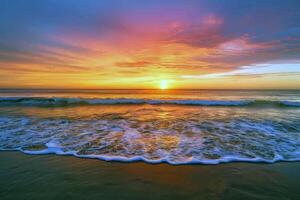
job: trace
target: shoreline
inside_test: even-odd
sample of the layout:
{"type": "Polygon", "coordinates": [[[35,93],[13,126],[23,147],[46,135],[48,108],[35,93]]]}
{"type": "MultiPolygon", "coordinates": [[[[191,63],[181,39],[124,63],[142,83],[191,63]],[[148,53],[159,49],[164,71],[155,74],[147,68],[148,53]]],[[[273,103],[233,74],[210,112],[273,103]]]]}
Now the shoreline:
{"type": "Polygon", "coordinates": [[[106,162],[127,163],[143,163],[156,165],[161,164],[166,164],[171,166],[198,165],[206,165],[211,166],[224,164],[237,163],[245,163],[270,164],[283,163],[300,162],[300,159],[285,160],[281,157],[278,157],[271,161],[258,158],[250,159],[243,159],[231,157],[225,157],[220,160],[192,160],[188,162],[178,163],[173,163],[166,159],[156,160],[148,160],[141,156],[137,156],[129,158],[118,156],[93,155],[79,155],[75,153],[71,152],[63,152],[59,149],[46,149],[38,151],[34,151],[18,149],[11,149],[13,150],[5,149],[0,149],[0,153],[3,152],[19,152],[26,155],[33,155],[31,156],[40,155],[45,155],[64,156],[77,158],[82,159],[89,159],[102,161],[106,162]]]}
{"type": "Polygon", "coordinates": [[[2,200],[11,199],[107,199],[180,199],[184,198],[195,199],[271,199],[300,199],[300,192],[297,186],[300,186],[300,162],[280,162],[273,164],[251,163],[238,162],[213,165],[171,165],[164,163],[156,164],[152,164],[141,162],[126,163],[122,162],[108,162],[95,159],[78,158],[71,156],[63,156],[50,154],[44,155],[30,155],[15,151],[0,151],[0,195],[2,200]]]}

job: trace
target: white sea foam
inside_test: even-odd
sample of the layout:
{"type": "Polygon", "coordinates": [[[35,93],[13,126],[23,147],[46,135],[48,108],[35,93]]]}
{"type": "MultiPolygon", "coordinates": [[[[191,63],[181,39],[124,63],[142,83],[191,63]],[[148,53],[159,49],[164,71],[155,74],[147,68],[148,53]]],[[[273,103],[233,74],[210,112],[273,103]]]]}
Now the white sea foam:
{"type": "Polygon", "coordinates": [[[51,98],[33,97],[0,97],[0,106],[13,105],[39,106],[62,106],[81,105],[85,104],[90,105],[103,105],[126,104],[143,104],[158,105],[167,104],[184,105],[207,106],[273,106],[300,107],[300,101],[279,101],[255,100],[216,100],[194,99],[150,99],[128,98],[59,98],[55,97],[51,98]]]}
{"type": "MultiPolygon", "coordinates": [[[[187,158],[183,161],[174,161],[167,157],[158,159],[148,159],[142,156],[136,156],[130,157],[120,156],[98,155],[91,154],[89,155],[83,155],[79,154],[74,151],[64,152],[58,149],[49,148],[44,150],[37,151],[21,150],[23,153],[35,155],[51,154],[62,155],[71,155],[79,158],[83,158],[98,159],[106,161],[129,162],[136,162],[141,161],[153,164],[166,163],[173,165],[196,164],[201,164],[214,165],[222,163],[237,162],[248,162],[269,163],[273,163],[281,161],[293,162],[294,161],[300,161],[300,157],[299,156],[300,152],[295,152],[295,158],[283,158],[280,154],[276,154],[274,158],[270,160],[259,157],[252,158],[248,158],[236,156],[225,156],[218,159],[199,159],[192,157],[187,158]]],[[[12,149],[6,149],[8,151],[12,149]]],[[[14,150],[19,150],[18,148],[14,150]]]]}
{"type": "Polygon", "coordinates": [[[289,121],[282,115],[280,119],[273,116],[269,119],[266,115],[253,116],[249,115],[236,117],[226,113],[222,119],[217,113],[190,112],[183,114],[174,113],[170,116],[143,121],[139,118],[148,110],[139,110],[125,115],[120,118],[110,118],[106,115],[88,118],[72,119],[51,118],[49,119],[20,116],[0,117],[0,150],[18,150],[30,154],[47,154],[70,155],[85,158],[94,158],[109,161],[120,161],[124,162],[143,161],[151,163],[188,164],[196,163],[203,164],[216,164],[226,162],[242,161],[247,162],[263,162],[272,163],[278,161],[300,161],[300,126],[299,115],[287,114],[289,121]]]}

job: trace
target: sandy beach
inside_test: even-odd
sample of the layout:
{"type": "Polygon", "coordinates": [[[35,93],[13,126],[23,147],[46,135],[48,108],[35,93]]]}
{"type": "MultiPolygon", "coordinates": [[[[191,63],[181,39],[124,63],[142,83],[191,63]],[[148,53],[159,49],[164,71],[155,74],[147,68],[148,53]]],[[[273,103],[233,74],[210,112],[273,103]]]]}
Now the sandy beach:
{"type": "Polygon", "coordinates": [[[43,155],[28,155],[18,152],[0,152],[0,194],[1,200],[18,199],[93,199],[190,199],[300,199],[300,193],[299,189],[300,181],[300,162],[284,162],[273,164],[247,163],[234,163],[214,165],[186,165],[174,166],[166,164],[158,164],[154,165],[141,162],[133,163],[106,162],[93,159],[82,159],[69,156],[43,155]]]}

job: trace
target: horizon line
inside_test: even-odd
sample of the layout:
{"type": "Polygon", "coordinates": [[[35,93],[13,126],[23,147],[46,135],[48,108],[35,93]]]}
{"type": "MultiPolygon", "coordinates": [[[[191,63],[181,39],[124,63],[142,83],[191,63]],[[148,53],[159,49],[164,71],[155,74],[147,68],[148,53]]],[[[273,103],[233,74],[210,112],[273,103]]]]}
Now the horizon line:
{"type": "Polygon", "coordinates": [[[182,90],[259,90],[263,91],[270,90],[300,90],[300,88],[259,88],[243,88],[239,89],[221,88],[186,88],[168,89],[164,90],[157,88],[152,88],[154,89],[148,88],[144,88],[146,89],[140,88],[1,88],[0,86],[0,90],[152,90],[163,91],[182,90]]]}

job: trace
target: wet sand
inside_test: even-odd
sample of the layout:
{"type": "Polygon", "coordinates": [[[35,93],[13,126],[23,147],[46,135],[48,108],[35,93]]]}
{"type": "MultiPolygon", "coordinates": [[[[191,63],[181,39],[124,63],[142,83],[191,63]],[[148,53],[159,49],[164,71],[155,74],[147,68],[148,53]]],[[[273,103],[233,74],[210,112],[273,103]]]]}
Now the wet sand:
{"type": "Polygon", "coordinates": [[[166,164],[158,164],[154,165],[141,162],[132,163],[107,162],[91,159],[82,159],[69,156],[43,155],[28,155],[18,152],[0,152],[0,200],[17,199],[26,199],[30,200],[39,199],[53,199],[57,200],[62,199],[111,199],[115,200],[120,199],[193,199],[300,199],[300,162],[284,162],[273,164],[245,163],[234,163],[215,165],[189,165],[173,166],[166,164]]]}

